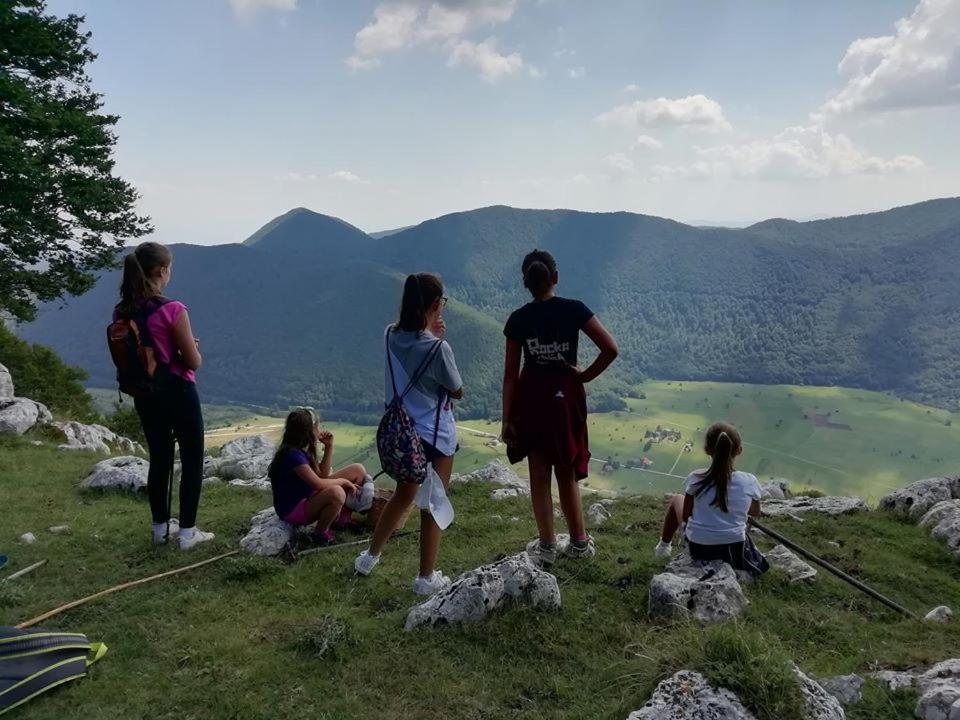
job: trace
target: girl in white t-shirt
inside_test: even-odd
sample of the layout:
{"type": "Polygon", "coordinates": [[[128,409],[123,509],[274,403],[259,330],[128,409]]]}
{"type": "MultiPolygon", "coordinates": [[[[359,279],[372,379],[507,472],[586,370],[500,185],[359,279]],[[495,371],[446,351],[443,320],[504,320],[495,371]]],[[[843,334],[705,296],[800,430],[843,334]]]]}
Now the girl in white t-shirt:
{"type": "Polygon", "coordinates": [[[697,561],[722,560],[737,569],[760,575],[768,569],[767,562],[753,544],[747,532],[748,517],[760,515],[761,489],[755,475],[734,470],[734,459],[742,453],[742,441],[739,432],[727,422],[717,422],[708,429],[705,439],[705,451],[712,459],[710,468],[692,473],[686,480],[685,494],[672,497],[665,519],[660,541],[654,551],[659,558],[669,556],[672,550],[671,541],[678,530],[685,525],[685,535],[691,557],[697,561]]]}

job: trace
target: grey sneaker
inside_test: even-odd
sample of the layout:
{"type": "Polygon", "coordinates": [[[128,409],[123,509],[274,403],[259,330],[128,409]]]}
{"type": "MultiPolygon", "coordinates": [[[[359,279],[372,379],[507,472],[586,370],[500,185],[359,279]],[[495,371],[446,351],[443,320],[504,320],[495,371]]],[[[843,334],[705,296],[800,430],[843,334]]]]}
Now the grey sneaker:
{"type": "Polygon", "coordinates": [[[432,595],[447,587],[451,584],[450,578],[442,574],[439,570],[435,570],[429,577],[416,577],[413,584],[413,592],[418,595],[423,596],[432,595]]]}
{"type": "Polygon", "coordinates": [[[564,557],[574,559],[581,559],[594,557],[596,554],[595,542],[592,536],[588,536],[588,540],[585,544],[581,545],[576,544],[568,538],[559,546],[559,551],[564,557]]]}
{"type": "Polygon", "coordinates": [[[531,559],[534,563],[542,566],[555,564],[557,557],[557,543],[548,545],[544,544],[538,537],[527,544],[526,551],[531,559]]]}

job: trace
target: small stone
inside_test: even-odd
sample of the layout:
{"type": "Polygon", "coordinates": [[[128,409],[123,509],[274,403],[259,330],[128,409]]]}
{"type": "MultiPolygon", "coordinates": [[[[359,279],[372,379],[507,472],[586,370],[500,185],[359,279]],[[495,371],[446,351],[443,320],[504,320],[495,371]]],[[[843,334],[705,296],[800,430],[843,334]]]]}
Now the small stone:
{"type": "Polygon", "coordinates": [[[268,477],[261,477],[260,478],[250,479],[238,479],[230,480],[228,484],[233,487],[252,489],[264,492],[272,492],[272,485],[268,477]]]}
{"type": "Polygon", "coordinates": [[[240,548],[244,551],[255,555],[270,556],[279,554],[284,548],[296,535],[296,528],[292,525],[281,520],[277,515],[273,507],[269,507],[254,515],[251,520],[251,530],[240,540],[240,548]]]}
{"type": "Polygon", "coordinates": [[[34,544],[37,540],[36,536],[32,532],[28,532],[21,535],[19,539],[20,542],[26,544],[34,544]]]}
{"type": "Polygon", "coordinates": [[[509,498],[523,497],[530,494],[526,488],[504,487],[493,490],[491,494],[491,499],[499,501],[509,498]]]}
{"type": "Polygon", "coordinates": [[[778,545],[764,555],[773,567],[785,572],[788,576],[791,583],[802,582],[813,582],[818,574],[817,570],[807,563],[786,547],[782,545],[778,545]]]}
{"type": "Polygon", "coordinates": [[[70,525],[58,525],[56,526],[52,526],[48,528],[48,532],[57,535],[62,535],[71,534],[72,531],[70,525]]]}
{"type": "Polygon", "coordinates": [[[25,398],[10,398],[0,399],[0,433],[12,433],[18,435],[22,435],[35,426],[46,424],[52,420],[52,416],[46,406],[41,403],[25,398]]]}
{"type": "Polygon", "coordinates": [[[885,686],[888,690],[893,691],[912,688],[917,684],[917,677],[914,673],[903,671],[882,670],[870,673],[867,675],[879,685],[885,686]]]}
{"type": "Polygon", "coordinates": [[[211,476],[209,477],[205,477],[202,479],[202,483],[204,486],[213,484],[217,484],[222,482],[222,478],[215,476],[211,476]]]}
{"type": "Polygon", "coordinates": [[[697,563],[684,554],[680,556],[668,565],[665,572],[654,576],[649,584],[648,611],[651,618],[673,618],[692,617],[703,622],[719,622],[733,619],[740,616],[748,603],[733,568],[729,565],[720,561],[697,563]]]}
{"type": "Polygon", "coordinates": [[[588,522],[594,525],[601,525],[611,518],[612,516],[606,506],[600,503],[595,503],[590,505],[586,514],[588,522]]]}
{"type": "Polygon", "coordinates": [[[938,606],[925,615],[924,621],[929,622],[937,622],[941,623],[949,621],[952,617],[953,613],[951,609],[947,606],[938,606]]]}
{"type": "Polygon", "coordinates": [[[747,709],[733,693],[726,689],[712,687],[702,674],[690,670],[682,670],[660,682],[650,699],[643,708],[630,714],[626,720],[755,720],[755,716],[747,709]]]}
{"type": "Polygon", "coordinates": [[[148,461],[143,458],[135,456],[122,456],[101,461],[95,465],[88,476],[82,481],[81,486],[86,489],[118,489],[132,491],[137,491],[146,489],[149,466],[148,461]]]}
{"type": "Polygon", "coordinates": [[[820,680],[819,682],[823,689],[838,700],[844,706],[862,702],[862,687],[865,682],[863,678],[855,674],[851,674],[820,680]]]}
{"type": "Polygon", "coordinates": [[[808,720],[845,720],[845,713],[838,699],[829,693],[818,683],[803,673],[798,667],[794,666],[793,670],[799,680],[804,703],[804,717],[808,720]]]}

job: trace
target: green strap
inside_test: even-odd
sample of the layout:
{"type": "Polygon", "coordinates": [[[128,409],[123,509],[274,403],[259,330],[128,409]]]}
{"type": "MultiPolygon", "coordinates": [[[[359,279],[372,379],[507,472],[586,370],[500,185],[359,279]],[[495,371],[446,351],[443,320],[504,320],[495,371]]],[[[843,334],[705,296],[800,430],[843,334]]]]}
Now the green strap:
{"type": "Polygon", "coordinates": [[[88,667],[95,663],[104,657],[108,650],[107,645],[102,642],[90,644],[90,654],[87,659],[86,664],[88,667]]]}

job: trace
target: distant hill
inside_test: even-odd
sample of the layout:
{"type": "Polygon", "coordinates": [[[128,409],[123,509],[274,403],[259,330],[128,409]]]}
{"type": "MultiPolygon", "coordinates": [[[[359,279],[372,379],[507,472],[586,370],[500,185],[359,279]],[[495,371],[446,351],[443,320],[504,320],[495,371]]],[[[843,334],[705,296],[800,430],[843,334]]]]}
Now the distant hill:
{"type": "Polygon", "coordinates": [[[389,230],[379,231],[369,233],[370,236],[375,239],[380,239],[394,235],[404,230],[410,229],[415,226],[405,226],[398,228],[389,230]]]}
{"type": "MultiPolygon", "coordinates": [[[[666,219],[629,213],[586,213],[567,210],[525,210],[499,206],[446,215],[377,240],[341,220],[298,208],[270,222],[241,245],[173,247],[177,258],[170,294],[188,303],[205,355],[201,387],[209,400],[283,406],[310,402],[343,419],[370,418],[379,411],[382,395],[382,330],[395,314],[403,275],[416,270],[437,270],[448,284],[450,337],[469,384],[463,415],[496,415],[503,340],[499,330],[509,311],[529,299],[520,282],[519,263],[524,253],[537,246],[552,250],[560,263],[561,293],[583,298],[617,336],[622,350],[613,379],[632,382],[644,377],[849,386],[884,391],[951,408],[960,401],[960,294],[955,268],[960,267],[960,199],[943,199],[867,215],[803,222],[771,219],[743,229],[694,227],[666,219]]],[[[109,386],[113,378],[101,335],[116,294],[118,275],[110,272],[89,294],[69,301],[65,309],[43,308],[36,322],[20,330],[26,338],[53,346],[65,359],[90,371],[92,383],[109,386]]],[[[595,389],[593,402],[606,402],[595,389]]]]}

